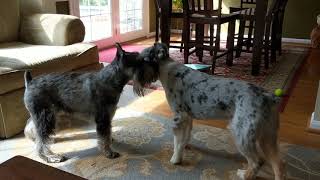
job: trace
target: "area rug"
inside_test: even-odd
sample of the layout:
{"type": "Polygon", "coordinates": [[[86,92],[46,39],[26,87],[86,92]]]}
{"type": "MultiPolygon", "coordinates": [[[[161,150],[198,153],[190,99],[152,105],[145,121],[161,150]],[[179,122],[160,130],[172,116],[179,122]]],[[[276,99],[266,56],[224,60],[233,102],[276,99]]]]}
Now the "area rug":
{"type": "MultiPolygon", "coordinates": [[[[50,165],[85,178],[92,179],[110,179],[133,180],[153,179],[157,180],[162,179],[171,180],[192,180],[196,179],[205,180],[231,180],[238,179],[236,175],[237,169],[246,167],[245,159],[240,155],[233,144],[229,132],[225,130],[209,126],[195,124],[192,133],[192,137],[187,149],[185,150],[183,164],[174,166],[168,162],[172,154],[173,145],[172,122],[165,117],[132,111],[127,108],[120,108],[116,114],[113,123],[113,136],[114,140],[113,149],[121,153],[119,158],[111,160],[106,158],[100,154],[96,147],[95,125],[84,121],[77,121],[78,127],[71,129],[62,131],[56,135],[56,143],[52,145],[53,151],[64,154],[71,159],[65,162],[56,164],[48,164],[50,165]]],[[[287,163],[287,168],[286,168],[288,179],[305,179],[315,180],[320,178],[320,151],[299,146],[287,144],[281,144],[281,150],[282,154],[287,163]]],[[[22,155],[44,163],[35,154],[33,147],[33,143],[22,136],[0,142],[0,163],[16,155],[22,155]]],[[[259,173],[260,179],[273,179],[271,168],[266,164],[259,173]]],[[[76,121],[71,120],[71,124],[76,121]]]]}
{"type": "MultiPolygon", "coordinates": [[[[111,63],[113,60],[116,54],[117,49],[114,47],[106,49],[100,50],[99,51],[99,61],[103,63],[111,63]]],[[[139,45],[123,45],[122,48],[127,51],[130,52],[140,52],[145,48],[149,46],[139,45]]]]}
{"type": "MultiPolygon", "coordinates": [[[[309,53],[309,49],[304,47],[292,46],[284,46],[282,53],[282,56],[278,56],[276,64],[271,64],[271,68],[265,70],[263,60],[262,60],[261,64],[261,72],[259,76],[251,76],[251,61],[252,53],[242,52],[241,57],[233,59],[233,66],[230,67],[226,65],[226,62],[224,57],[217,60],[215,72],[215,76],[231,78],[242,80],[261,86],[268,90],[272,92],[278,88],[282,89],[288,94],[290,89],[294,84],[295,80],[299,74],[299,71],[304,63],[303,63],[309,53]]],[[[116,48],[111,48],[104,50],[100,50],[99,55],[100,62],[105,63],[110,63],[114,59],[116,52],[116,48]]],[[[211,65],[211,57],[208,51],[204,51],[203,61],[199,62],[197,57],[195,53],[189,56],[188,63],[197,64],[207,64],[211,65]]],[[[170,49],[170,57],[179,62],[182,63],[184,62],[183,53],[176,49],[170,49]]],[[[123,48],[130,52],[136,51],[137,52],[141,52],[144,48],[149,47],[146,45],[124,45],[123,48]]],[[[149,87],[155,89],[162,89],[161,83],[156,83],[149,87]]],[[[225,47],[225,43],[223,40],[220,47],[225,47]]]]}

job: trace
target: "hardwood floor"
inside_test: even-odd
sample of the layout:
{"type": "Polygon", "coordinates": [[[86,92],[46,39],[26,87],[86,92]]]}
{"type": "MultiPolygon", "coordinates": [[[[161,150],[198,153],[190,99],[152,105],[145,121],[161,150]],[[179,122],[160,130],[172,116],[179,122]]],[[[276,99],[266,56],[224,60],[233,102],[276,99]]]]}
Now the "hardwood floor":
{"type": "MultiPolygon", "coordinates": [[[[285,109],[280,116],[281,120],[280,127],[280,141],[312,147],[320,149],[320,134],[312,133],[307,130],[308,125],[311,115],[314,110],[315,103],[318,86],[320,78],[320,50],[312,49],[302,69],[301,74],[298,78],[297,83],[292,92],[285,109]]],[[[130,107],[137,110],[159,114],[164,116],[171,117],[172,114],[166,100],[164,92],[158,90],[144,97],[139,99],[131,104],[130,107]]],[[[200,123],[222,128],[226,128],[226,122],[222,121],[202,121],[196,120],[195,123],[200,123]]],[[[153,37],[152,39],[140,39],[139,41],[131,42],[129,43],[138,44],[145,44],[152,45],[154,41],[153,37]]],[[[300,47],[305,45],[296,45],[300,47]]]]}
{"type": "Polygon", "coordinates": [[[282,139],[292,143],[298,144],[302,144],[308,146],[320,148],[320,134],[317,134],[307,131],[308,124],[311,117],[311,114],[314,110],[316,97],[319,84],[320,76],[320,50],[312,49],[310,54],[305,63],[300,76],[296,85],[290,97],[287,105],[285,111],[281,115],[281,124],[280,135],[282,139]]]}

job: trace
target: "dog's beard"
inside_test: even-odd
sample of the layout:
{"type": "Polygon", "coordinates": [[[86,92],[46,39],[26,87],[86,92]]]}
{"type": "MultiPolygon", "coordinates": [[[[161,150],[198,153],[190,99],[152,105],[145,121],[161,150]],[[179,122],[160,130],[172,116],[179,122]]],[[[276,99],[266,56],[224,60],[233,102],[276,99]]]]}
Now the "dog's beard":
{"type": "Polygon", "coordinates": [[[146,84],[142,84],[139,79],[139,75],[135,73],[133,76],[133,92],[139,96],[144,96],[145,91],[144,86],[146,84]]]}
{"type": "Polygon", "coordinates": [[[136,71],[133,76],[133,91],[139,96],[144,96],[145,92],[145,91],[144,87],[148,86],[153,82],[155,82],[158,78],[158,74],[155,68],[150,67],[146,65],[143,66],[145,67],[138,68],[140,69],[136,71]]]}

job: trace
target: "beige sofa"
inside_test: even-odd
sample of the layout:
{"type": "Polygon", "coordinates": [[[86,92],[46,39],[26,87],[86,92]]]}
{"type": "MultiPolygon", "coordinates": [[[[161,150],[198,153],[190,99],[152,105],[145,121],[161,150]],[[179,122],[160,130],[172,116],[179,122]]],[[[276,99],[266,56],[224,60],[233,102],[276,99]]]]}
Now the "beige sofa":
{"type": "Polygon", "coordinates": [[[100,69],[101,67],[98,61],[98,51],[95,45],[87,43],[80,43],[84,40],[85,29],[83,24],[79,18],[72,16],[52,14],[43,14],[39,5],[35,4],[39,0],[1,0],[0,5],[0,138],[8,138],[22,131],[28,118],[28,114],[23,104],[24,82],[23,75],[25,69],[31,69],[32,75],[35,76],[46,73],[55,72],[64,72],[76,70],[85,70],[100,69]]]}

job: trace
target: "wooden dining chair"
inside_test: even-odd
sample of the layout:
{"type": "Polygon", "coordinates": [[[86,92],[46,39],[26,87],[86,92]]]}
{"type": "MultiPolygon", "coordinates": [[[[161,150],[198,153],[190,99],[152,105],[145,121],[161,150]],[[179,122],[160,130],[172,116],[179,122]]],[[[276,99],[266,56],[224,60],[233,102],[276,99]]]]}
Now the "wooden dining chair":
{"type": "MultiPolygon", "coordinates": [[[[253,39],[254,23],[254,21],[250,19],[248,21],[248,26],[246,21],[244,25],[245,30],[244,31],[247,29],[247,34],[246,43],[247,41],[246,47],[247,51],[250,51],[250,47],[252,46],[253,42],[252,43],[253,39]]],[[[240,7],[242,10],[245,9],[250,9],[245,13],[253,14],[252,8],[256,6],[256,0],[241,0],[240,7]]]]}
{"type": "MultiPolygon", "coordinates": [[[[279,23],[281,23],[275,20],[277,19],[274,12],[279,12],[280,1],[284,1],[282,0],[273,0],[271,5],[268,10],[265,19],[265,31],[263,44],[264,62],[265,68],[269,68],[270,56],[270,50],[271,52],[271,61],[272,63],[276,61],[276,59],[275,54],[273,57],[274,52],[280,48],[276,48],[276,45],[278,41],[276,38],[280,35],[275,35],[279,33],[278,27],[281,26],[282,28],[282,22],[280,26],[279,23]],[[271,34],[271,38],[270,40],[270,36],[271,34]]],[[[234,12],[241,14],[240,18],[239,31],[238,38],[237,36],[238,41],[237,46],[236,57],[240,57],[242,51],[251,52],[250,48],[253,46],[252,41],[251,39],[255,37],[249,38],[245,38],[244,35],[245,30],[246,26],[246,21],[252,21],[254,26],[255,16],[255,8],[249,8],[234,12]],[[243,46],[245,46],[248,48],[245,50],[243,50],[243,46]]],[[[249,26],[248,37],[251,37],[252,35],[250,32],[250,28],[249,26]]],[[[253,25],[253,29],[254,31],[254,27],[253,25]]],[[[283,0],[286,1],[288,0],[283,0]]]]}
{"type": "Polygon", "coordinates": [[[284,19],[284,15],[286,7],[288,0],[277,0],[277,2],[276,6],[272,12],[274,17],[272,23],[271,45],[271,58],[273,61],[276,57],[277,50],[280,56],[282,53],[282,34],[283,30],[282,28],[284,19]]]}
{"type": "MultiPolygon", "coordinates": [[[[156,29],[155,42],[159,42],[160,30],[160,26],[161,12],[162,14],[161,7],[161,0],[154,0],[155,7],[156,11],[156,29]]],[[[169,47],[174,48],[179,48],[180,50],[180,52],[182,52],[183,46],[183,31],[182,33],[182,37],[180,41],[178,40],[174,40],[170,41],[169,47]],[[170,44],[173,43],[180,43],[180,46],[170,44]]],[[[183,17],[183,13],[181,12],[171,12],[170,17],[170,18],[181,19],[182,21],[183,17]]]]}
{"type": "MultiPolygon", "coordinates": [[[[269,68],[269,62],[273,63],[276,62],[276,51],[278,51],[281,56],[281,50],[282,28],[285,8],[288,0],[273,0],[271,5],[269,7],[265,20],[265,32],[263,45],[264,61],[265,68],[269,68]],[[271,58],[270,56],[271,53],[271,58]]],[[[255,8],[247,8],[249,9],[244,9],[235,13],[241,13],[240,20],[239,31],[237,47],[236,57],[240,57],[241,52],[244,51],[242,47],[247,46],[246,52],[252,52],[248,51],[248,45],[250,45],[249,47],[252,47],[252,42],[247,43],[251,39],[245,39],[244,37],[245,25],[245,21],[250,20],[254,25],[255,15],[255,8]]],[[[250,29],[248,35],[249,37],[250,29]]]]}
{"type": "Polygon", "coordinates": [[[185,33],[184,44],[184,63],[187,64],[189,55],[196,52],[200,62],[202,61],[203,54],[203,50],[211,51],[210,52],[212,55],[212,74],[214,71],[216,59],[223,56],[229,52],[227,52],[217,55],[220,50],[220,39],[221,25],[233,21],[235,21],[234,14],[222,14],[222,0],[218,0],[218,4],[214,4],[215,0],[184,0],[183,6],[184,16],[184,29],[185,33]],[[213,41],[209,44],[204,44],[204,25],[209,25],[211,29],[216,25],[216,32],[215,36],[212,29],[210,33],[210,36],[213,41]],[[189,28],[191,24],[195,24],[196,28],[196,40],[191,42],[190,33],[190,28],[189,28]],[[190,51],[190,49],[195,47],[195,50],[190,51]]]}
{"type": "MultiPolygon", "coordinates": [[[[256,4],[256,0],[241,0],[240,3],[240,7],[230,7],[230,13],[233,13],[238,12],[241,14],[243,14],[242,21],[240,21],[240,27],[244,29],[238,29],[244,32],[247,32],[247,37],[242,37],[243,42],[245,42],[246,50],[248,52],[250,52],[250,48],[252,47],[253,41],[254,21],[254,12],[256,4]]],[[[240,56],[239,52],[238,51],[236,57],[238,57],[240,56]]],[[[235,34],[237,35],[236,39],[238,39],[239,35],[238,37],[239,34],[235,34]]]]}

